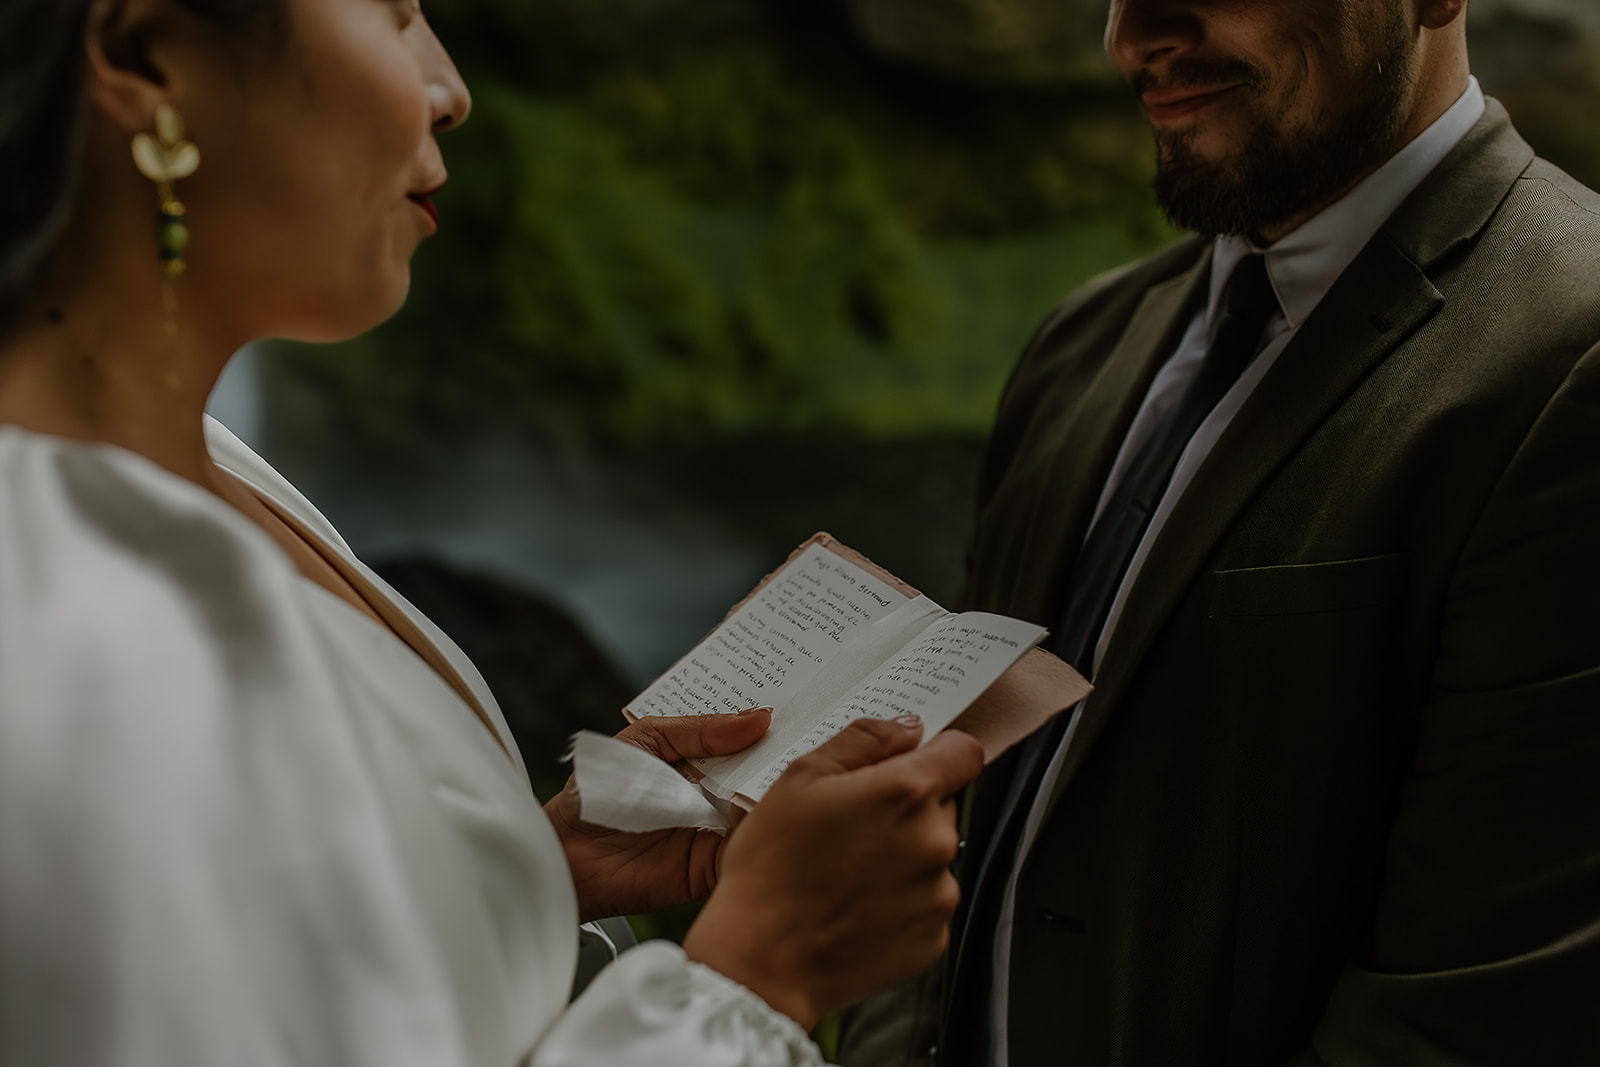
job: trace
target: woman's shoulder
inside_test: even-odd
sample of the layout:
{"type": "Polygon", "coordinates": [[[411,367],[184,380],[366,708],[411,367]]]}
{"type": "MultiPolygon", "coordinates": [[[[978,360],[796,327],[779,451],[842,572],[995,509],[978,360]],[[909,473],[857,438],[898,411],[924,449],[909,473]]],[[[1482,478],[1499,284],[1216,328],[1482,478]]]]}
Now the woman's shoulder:
{"type": "Polygon", "coordinates": [[[268,536],[219,498],[137,454],[114,446],[69,440],[0,425],[0,553],[15,557],[37,575],[49,574],[65,563],[76,565],[97,557],[101,564],[139,571],[157,569],[191,585],[196,578],[215,577],[214,569],[246,557],[259,565],[263,554],[289,567],[268,536]]]}
{"type": "Polygon", "coordinates": [[[132,679],[155,691],[179,684],[178,675],[160,665],[226,662],[239,645],[272,626],[271,606],[284,598],[293,576],[292,566],[267,536],[221,501],[137,455],[113,447],[75,442],[0,426],[0,697],[14,707],[63,692],[61,677],[69,674],[79,686],[93,682],[108,695],[132,679]]]}
{"type": "MultiPolygon", "coordinates": [[[[139,1063],[224,1062],[240,1049],[301,1050],[305,1062],[394,1062],[412,1050],[443,1063],[455,1016],[442,941],[460,930],[446,921],[475,885],[454,866],[462,853],[427,803],[429,785],[395,735],[350,708],[349,688],[293,566],[267,535],[218,499],[129,453],[0,428],[0,838],[0,938],[13,971],[50,975],[34,1006],[80,1005],[93,1025],[52,1030],[50,1039],[71,1050],[51,1062],[89,1062],[104,1004],[135,1025],[139,1063]],[[173,997],[185,998],[205,1026],[172,1027],[173,997]]],[[[35,1031],[24,1027],[11,1043],[0,1037],[0,1060],[35,1031]]]]}
{"type": "Polygon", "coordinates": [[[219,421],[208,415],[204,417],[207,446],[214,462],[287,510],[321,538],[353,558],[353,552],[334,526],[293,484],[219,421]]]}
{"type": "Polygon", "coordinates": [[[190,808],[219,819],[224,810],[262,807],[262,784],[252,769],[272,762],[295,767],[306,783],[361,780],[363,760],[347,720],[336,713],[343,691],[321,633],[307,617],[295,567],[268,535],[218,498],[131,452],[0,427],[0,765],[10,769],[0,795],[22,796],[35,815],[72,808],[78,795],[98,797],[93,818],[62,820],[87,834],[131,820],[150,831],[158,808],[169,826],[182,825],[190,808]],[[143,813],[116,814],[118,798],[137,798],[143,813]]]}

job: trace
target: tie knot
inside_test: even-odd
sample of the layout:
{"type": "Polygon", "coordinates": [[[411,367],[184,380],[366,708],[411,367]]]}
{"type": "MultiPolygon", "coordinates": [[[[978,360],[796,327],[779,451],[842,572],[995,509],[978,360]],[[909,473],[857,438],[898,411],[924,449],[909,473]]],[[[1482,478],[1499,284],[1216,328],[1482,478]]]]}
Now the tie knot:
{"type": "Polygon", "coordinates": [[[1279,302],[1267,271],[1264,255],[1256,253],[1247,256],[1237,264],[1229,281],[1226,299],[1226,306],[1229,316],[1244,322],[1260,324],[1258,328],[1264,328],[1269,317],[1279,309],[1279,302]]]}

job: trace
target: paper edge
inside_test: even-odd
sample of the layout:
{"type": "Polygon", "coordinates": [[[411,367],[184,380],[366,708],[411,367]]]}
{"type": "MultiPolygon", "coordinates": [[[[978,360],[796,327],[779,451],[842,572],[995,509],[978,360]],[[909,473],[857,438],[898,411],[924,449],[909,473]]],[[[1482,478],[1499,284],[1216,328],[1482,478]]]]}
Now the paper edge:
{"type": "Polygon", "coordinates": [[[985,764],[991,764],[1012,747],[1088,697],[1094,687],[1080,672],[1053,654],[1035,644],[946,728],[961,730],[976,738],[984,748],[985,764]]]}

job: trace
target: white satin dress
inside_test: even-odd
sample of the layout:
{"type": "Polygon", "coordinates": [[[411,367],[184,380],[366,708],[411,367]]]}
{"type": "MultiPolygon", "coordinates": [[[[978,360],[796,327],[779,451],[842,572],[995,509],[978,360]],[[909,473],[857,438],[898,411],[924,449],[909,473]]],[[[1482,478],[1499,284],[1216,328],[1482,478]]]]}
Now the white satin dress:
{"type": "Polygon", "coordinates": [[[579,922],[570,874],[490,692],[461,651],[353,557],[338,533],[285,479],[214,421],[207,428],[213,457],[319,544],[324,555],[379,603],[379,612],[435,663],[300,573],[265,533],[217,499],[134,454],[0,427],[0,1063],[22,1067],[494,1067],[576,1065],[732,1067],[821,1063],[816,1049],[795,1024],[744,989],[656,942],[625,952],[569,1007],[579,922]]]}

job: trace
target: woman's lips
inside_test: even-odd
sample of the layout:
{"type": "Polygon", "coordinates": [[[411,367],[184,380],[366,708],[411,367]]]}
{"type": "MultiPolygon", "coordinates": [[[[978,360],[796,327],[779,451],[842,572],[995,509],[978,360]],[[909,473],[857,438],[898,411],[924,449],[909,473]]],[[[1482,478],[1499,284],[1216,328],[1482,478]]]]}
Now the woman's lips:
{"type": "Polygon", "coordinates": [[[439,224],[439,217],[437,208],[427,195],[413,195],[408,198],[421,209],[428,217],[434,230],[437,231],[439,224]]]}
{"type": "Polygon", "coordinates": [[[1189,89],[1145,93],[1142,98],[1153,121],[1158,124],[1164,124],[1196,114],[1239,86],[1227,86],[1222,88],[1201,90],[1189,89]]]}

